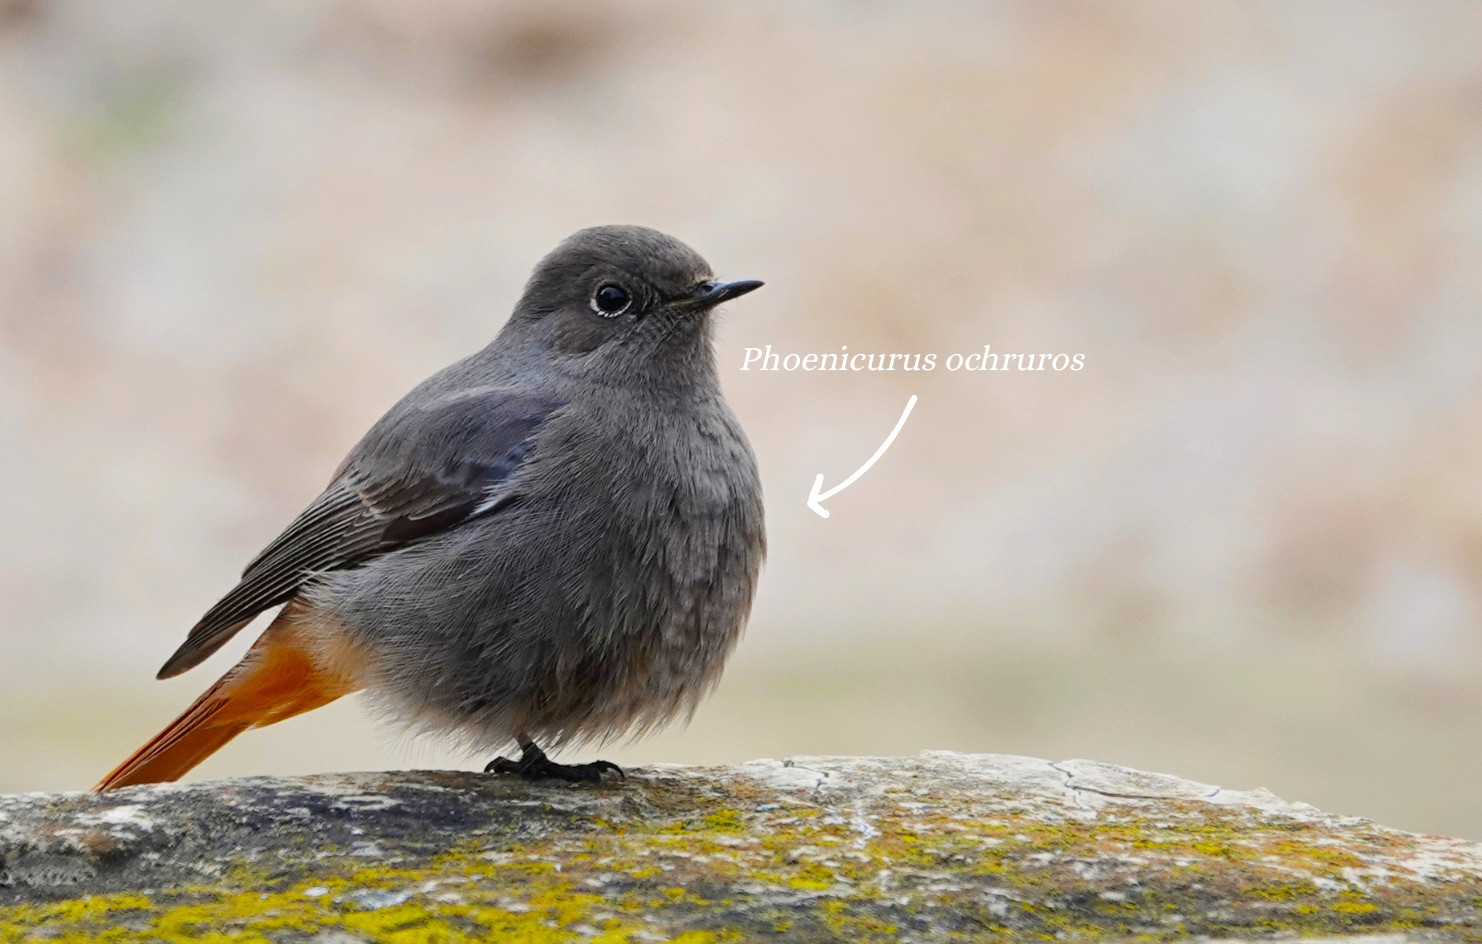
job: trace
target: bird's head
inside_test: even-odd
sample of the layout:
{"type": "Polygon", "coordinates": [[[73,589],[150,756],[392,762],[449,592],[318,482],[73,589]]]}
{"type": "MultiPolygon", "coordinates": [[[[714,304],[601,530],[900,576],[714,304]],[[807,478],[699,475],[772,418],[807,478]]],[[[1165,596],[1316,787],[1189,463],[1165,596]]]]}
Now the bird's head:
{"type": "Polygon", "coordinates": [[[717,305],[761,287],[761,281],[717,281],[706,261],[687,245],[656,230],[635,226],[601,226],[578,231],[549,253],[535,268],[506,330],[518,333],[523,341],[535,343],[562,360],[585,363],[596,369],[628,370],[659,362],[679,365],[694,355],[709,356],[709,315],[717,305]]]}

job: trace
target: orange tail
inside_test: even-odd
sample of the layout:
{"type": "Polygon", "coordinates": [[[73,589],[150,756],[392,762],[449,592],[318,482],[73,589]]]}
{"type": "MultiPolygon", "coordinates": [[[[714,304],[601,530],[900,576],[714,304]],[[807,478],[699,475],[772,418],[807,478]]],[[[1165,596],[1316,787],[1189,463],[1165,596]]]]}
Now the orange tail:
{"type": "Polygon", "coordinates": [[[252,727],[265,726],[324,705],[361,687],[346,674],[325,671],[296,633],[286,627],[282,616],[263,634],[246,656],[174,721],[105,777],[93,790],[102,792],[132,785],[176,780],[239,734],[252,727]]]}

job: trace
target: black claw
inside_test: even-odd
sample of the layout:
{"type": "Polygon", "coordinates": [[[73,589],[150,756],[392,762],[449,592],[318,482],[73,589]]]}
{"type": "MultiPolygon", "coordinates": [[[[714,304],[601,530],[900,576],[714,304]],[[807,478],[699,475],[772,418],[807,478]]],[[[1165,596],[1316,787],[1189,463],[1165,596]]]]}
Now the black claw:
{"type": "Polygon", "coordinates": [[[513,773],[520,773],[521,769],[518,763],[502,756],[496,758],[487,764],[483,771],[486,773],[496,773],[500,774],[513,773]]]}
{"type": "Polygon", "coordinates": [[[613,772],[622,780],[626,779],[625,773],[618,765],[602,760],[576,765],[567,765],[553,762],[532,742],[523,742],[521,758],[517,761],[502,757],[496,758],[485,767],[485,773],[506,774],[516,774],[530,780],[557,779],[572,783],[587,782],[601,784],[605,773],[613,772]]]}

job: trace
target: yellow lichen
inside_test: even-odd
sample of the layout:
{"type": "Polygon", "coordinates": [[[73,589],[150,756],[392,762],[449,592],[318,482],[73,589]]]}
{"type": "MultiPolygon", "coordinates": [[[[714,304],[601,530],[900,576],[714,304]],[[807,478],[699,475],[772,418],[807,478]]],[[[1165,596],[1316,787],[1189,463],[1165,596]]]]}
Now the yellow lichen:
{"type": "MultiPolygon", "coordinates": [[[[1154,821],[1131,809],[1058,822],[1015,811],[969,816],[947,804],[924,810],[872,809],[868,836],[845,819],[808,807],[756,812],[733,796],[704,808],[660,797],[666,815],[641,823],[579,823],[551,836],[515,843],[482,836],[402,867],[371,865],[349,858],[304,859],[312,878],[273,877],[239,867],[213,885],[175,889],[153,896],[120,894],[0,907],[0,943],[37,939],[44,933],[57,944],[129,941],[267,942],[286,935],[340,930],[394,944],[459,944],[492,939],[527,944],[586,939],[606,944],[640,940],[639,932],[665,934],[684,944],[711,944],[764,937],[862,942],[893,940],[912,916],[949,913],[960,926],[991,935],[1034,937],[1115,935],[1160,938],[1257,930],[1318,934],[1363,929],[1372,931],[1444,924],[1436,892],[1390,878],[1379,900],[1357,875],[1369,855],[1392,855],[1405,838],[1360,829],[1335,839],[1332,829],[1300,822],[1252,823],[1245,813],[1163,803],[1154,821]],[[733,926],[717,927],[720,914],[732,915],[733,926]]],[[[1452,889],[1448,901],[1477,901],[1476,884],[1452,889]]]]}

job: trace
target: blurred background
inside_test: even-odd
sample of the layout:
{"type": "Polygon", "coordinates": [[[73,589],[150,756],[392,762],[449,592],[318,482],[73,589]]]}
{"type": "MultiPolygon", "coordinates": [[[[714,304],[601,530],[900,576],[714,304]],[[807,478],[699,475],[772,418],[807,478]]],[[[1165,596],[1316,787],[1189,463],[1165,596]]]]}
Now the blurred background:
{"type": "MultiPolygon", "coordinates": [[[[317,493],[359,434],[414,382],[494,335],[536,259],[578,226],[644,222],[692,242],[723,275],[769,283],[726,314],[718,336],[724,384],[763,464],[772,550],[748,635],[720,687],[689,726],[603,752],[616,762],[723,762],[799,753],[898,754],[933,748],[1097,759],[1282,795],[1411,829],[1482,837],[1482,286],[1482,4],[1470,2],[757,2],[203,2],[0,0],[0,791],[84,789],[178,712],[245,648],[250,630],[198,672],[161,684],[152,674],[248,559],[317,493]],[[1086,355],[1080,373],[785,374],[739,370],[745,346],[781,351],[1044,351],[1086,355]],[[912,393],[921,401],[890,452],[820,518],[804,507],[815,474],[837,483],[877,448],[912,393]]],[[[431,742],[409,742],[351,700],[237,740],[194,776],[483,763],[431,742]]]]}

